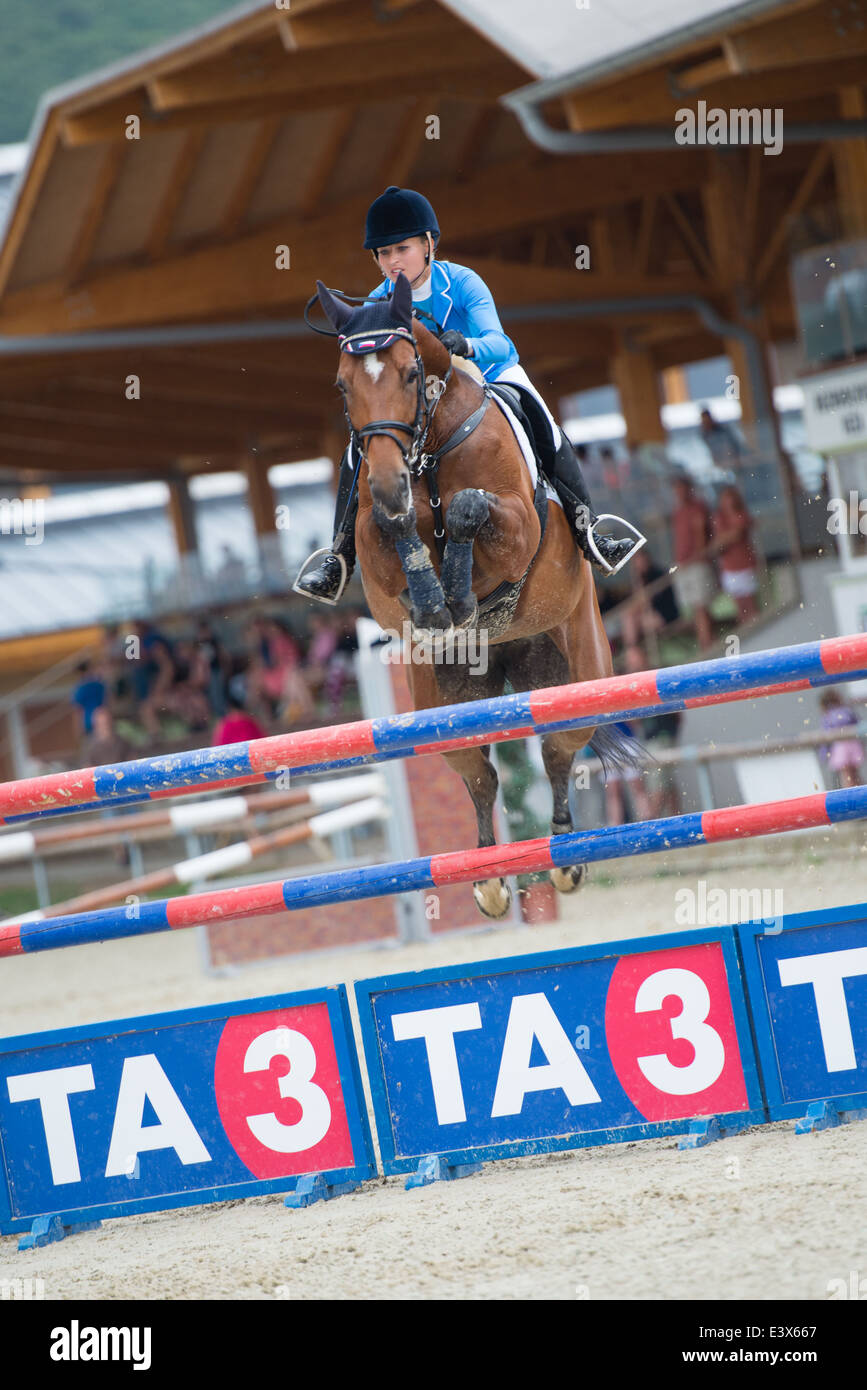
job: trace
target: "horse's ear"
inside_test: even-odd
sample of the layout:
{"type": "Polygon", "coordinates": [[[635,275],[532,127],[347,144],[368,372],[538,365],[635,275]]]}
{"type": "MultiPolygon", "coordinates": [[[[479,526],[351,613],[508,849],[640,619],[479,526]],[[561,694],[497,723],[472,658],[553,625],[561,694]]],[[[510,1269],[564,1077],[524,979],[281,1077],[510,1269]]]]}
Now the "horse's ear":
{"type": "Polygon", "coordinates": [[[409,281],[404,273],[400,272],[397,277],[391,299],[394,318],[399,325],[408,329],[412,329],[412,310],[413,306],[412,289],[409,281]]]}
{"type": "Polygon", "coordinates": [[[339,331],[346,323],[351,316],[353,311],[351,307],[336,298],[322,282],[317,280],[317,292],[322,309],[334,328],[339,331]]]}

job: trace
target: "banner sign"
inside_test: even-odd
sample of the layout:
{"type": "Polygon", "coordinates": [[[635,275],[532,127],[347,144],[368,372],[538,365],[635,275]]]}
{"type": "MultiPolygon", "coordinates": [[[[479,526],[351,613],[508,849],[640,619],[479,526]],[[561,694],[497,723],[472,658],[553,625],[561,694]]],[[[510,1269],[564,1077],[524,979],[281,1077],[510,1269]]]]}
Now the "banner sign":
{"type": "Polygon", "coordinates": [[[774,1120],[803,1115],[809,1102],[831,1099],[842,1110],[867,1107],[867,903],[843,908],[782,917],[777,931],[756,923],[738,927],[750,1003],[770,1118],[774,1120]]]}
{"type": "Polygon", "coordinates": [[[301,1175],[321,1173],[332,1183],[368,1178],[376,1172],[345,987],[330,988],[0,1040],[0,1234],[27,1229],[36,1217],[59,1215],[65,1224],[291,1189],[301,1175]]]}
{"type": "Polygon", "coordinates": [[[731,1128],[763,1121],[764,1115],[732,928],[725,926],[361,981],[355,987],[384,1171],[391,1174],[411,1171],[425,1155],[438,1154],[455,1163],[685,1132],[694,1117],[715,1116],[731,1128]]]}

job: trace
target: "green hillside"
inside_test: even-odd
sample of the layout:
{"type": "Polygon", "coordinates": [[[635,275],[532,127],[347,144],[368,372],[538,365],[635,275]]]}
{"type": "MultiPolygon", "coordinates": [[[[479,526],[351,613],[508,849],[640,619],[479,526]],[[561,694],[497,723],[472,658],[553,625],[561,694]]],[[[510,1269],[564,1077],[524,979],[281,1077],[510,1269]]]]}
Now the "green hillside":
{"type": "Polygon", "coordinates": [[[224,0],[111,0],[0,0],[0,144],[25,140],[40,96],[48,89],[80,77],[202,23],[237,5],[224,0]]]}

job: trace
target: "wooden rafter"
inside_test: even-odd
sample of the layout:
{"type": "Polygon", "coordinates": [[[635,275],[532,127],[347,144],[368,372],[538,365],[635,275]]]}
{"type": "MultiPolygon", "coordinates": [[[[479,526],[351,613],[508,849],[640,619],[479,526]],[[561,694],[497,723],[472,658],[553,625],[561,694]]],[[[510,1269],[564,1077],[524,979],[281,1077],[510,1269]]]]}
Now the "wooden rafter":
{"type": "Polygon", "coordinates": [[[193,174],[207,136],[207,131],[201,127],[190,131],[184,141],[172,168],[166,188],[156,210],[147,239],[145,253],[149,260],[157,260],[164,254],[174,223],[176,215],[193,174]]]}
{"type": "Polygon", "coordinates": [[[711,279],[713,275],[713,268],[709,254],[697,235],[674,193],[665,193],[663,197],[663,203],[671,214],[680,232],[682,239],[699,270],[706,279],[711,279]]]}
{"type": "Polygon", "coordinates": [[[308,51],[333,46],[336,34],[343,43],[380,43],[392,34],[417,39],[454,35],[456,25],[453,17],[437,6],[419,4],[393,25],[385,27],[369,7],[360,11],[356,3],[337,3],[325,14],[296,15],[295,5],[281,14],[277,27],[282,44],[288,52],[308,51]]]}
{"type": "MultiPolygon", "coordinates": [[[[362,226],[370,197],[366,192],[343,201],[308,222],[285,218],[233,242],[213,244],[142,267],[115,267],[86,282],[90,328],[171,318],[212,316],[280,304],[304,304],[315,281],[323,272],[348,289],[369,277],[366,258],[348,242],[345,227],[362,226]],[[274,252],[277,242],[292,246],[292,270],[282,271],[275,268],[274,252]]],[[[676,188],[694,188],[707,164],[701,151],[683,150],[642,165],[603,158],[582,161],[582,178],[578,180],[569,161],[547,160],[534,165],[521,158],[485,168],[471,184],[457,184],[451,176],[431,180],[425,188],[454,242],[471,230],[475,239],[537,225],[539,207],[552,219],[616,204],[656,189],[667,180],[676,188]]],[[[70,327],[69,307],[51,283],[10,294],[0,308],[0,332],[56,331],[70,327]]],[[[575,296],[581,295],[580,276],[573,274],[575,296]]],[[[562,264],[573,266],[574,252],[562,264]]]]}
{"type": "MultiPolygon", "coordinates": [[[[252,95],[238,100],[217,100],[201,105],[155,114],[143,92],[93,111],[71,116],[63,120],[63,139],[68,148],[123,139],[127,116],[134,114],[140,119],[142,137],[199,124],[212,128],[231,121],[257,120],[278,112],[308,111],[345,105],[363,105],[371,101],[371,84],[364,79],[335,86],[330,82],[316,89],[298,90],[290,86],[276,93],[252,95]]],[[[492,57],[476,68],[457,72],[441,67],[434,75],[436,88],[445,96],[479,104],[496,100],[516,83],[516,70],[512,64],[492,57]]],[[[417,95],[424,84],[418,74],[411,70],[390,76],[388,83],[388,96],[395,99],[417,95]]],[[[426,75],[427,87],[430,91],[431,74],[426,75]]]]}
{"type": "Polygon", "coordinates": [[[425,137],[425,123],[427,115],[436,111],[436,99],[426,94],[417,99],[401,113],[396,137],[381,164],[379,182],[384,188],[393,185],[402,186],[409,182],[409,176],[425,137]]]}
{"type": "Polygon", "coordinates": [[[657,194],[651,193],[642,198],[638,230],[636,238],[633,268],[636,274],[643,275],[647,273],[650,251],[659,199],[657,194]]]}
{"type": "Polygon", "coordinates": [[[220,219],[218,235],[225,240],[235,236],[242,225],[282,125],[282,118],[278,113],[267,117],[260,122],[254,136],[243,167],[227,201],[220,219]]]}
{"type": "Polygon", "coordinates": [[[459,45],[420,47],[415,40],[395,39],[387,45],[334,44],[318,59],[305,54],[302,60],[279,47],[238,55],[250,63],[241,67],[232,54],[214,63],[204,64],[177,75],[155,80],[148,85],[148,95],[153,109],[166,112],[204,105],[239,101],[252,97],[289,95],[298,96],[330,85],[338,96],[341,86],[364,80],[370,94],[371,84],[392,79],[396,74],[412,73],[417,87],[440,72],[450,76],[481,70],[498,62],[496,53],[487,42],[470,36],[459,45]]]}
{"type": "Polygon", "coordinates": [[[757,265],[753,284],[754,290],[758,291],[768,277],[784,247],[791,225],[806,205],[816,185],[825,172],[831,160],[831,147],[826,144],[816,150],[793,196],[767,241],[764,252],[757,265]]]}
{"type": "Polygon", "coordinates": [[[472,117],[467,130],[458,147],[454,165],[456,177],[463,182],[468,181],[482,165],[486,147],[494,131],[502,116],[502,109],[494,104],[482,106],[472,117]]]}
{"type": "Polygon", "coordinates": [[[110,200],[117,183],[126,152],[125,146],[119,143],[109,147],[104,154],[95,180],[90,191],[88,203],[66,266],[66,285],[73,287],[86,270],[110,200]]]}
{"type": "Polygon", "coordinates": [[[299,200],[299,215],[305,220],[313,217],[318,210],[330,180],[343,151],[357,114],[353,105],[339,108],[332,116],[322,151],[299,200]]]}

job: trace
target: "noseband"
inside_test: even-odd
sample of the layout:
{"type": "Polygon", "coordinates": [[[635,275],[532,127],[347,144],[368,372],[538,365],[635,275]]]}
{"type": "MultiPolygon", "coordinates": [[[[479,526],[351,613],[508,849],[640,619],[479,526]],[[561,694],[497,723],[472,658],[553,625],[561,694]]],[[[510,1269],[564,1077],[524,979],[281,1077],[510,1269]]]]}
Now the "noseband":
{"type": "Polygon", "coordinates": [[[389,419],[375,420],[357,429],[353,426],[344,400],[344,410],[353,444],[361,457],[365,459],[368,442],[375,437],[387,437],[397,444],[404,462],[413,478],[420,477],[428,465],[424,449],[439,402],[445,392],[454,369],[451,361],[444,377],[427,379],[424,366],[413,334],[407,328],[390,328],[338,336],[341,351],[353,356],[365,355],[386,350],[401,338],[409,342],[414,352],[417,375],[416,412],[412,423],[389,419]],[[400,434],[408,435],[408,443],[401,438],[400,434]]]}

